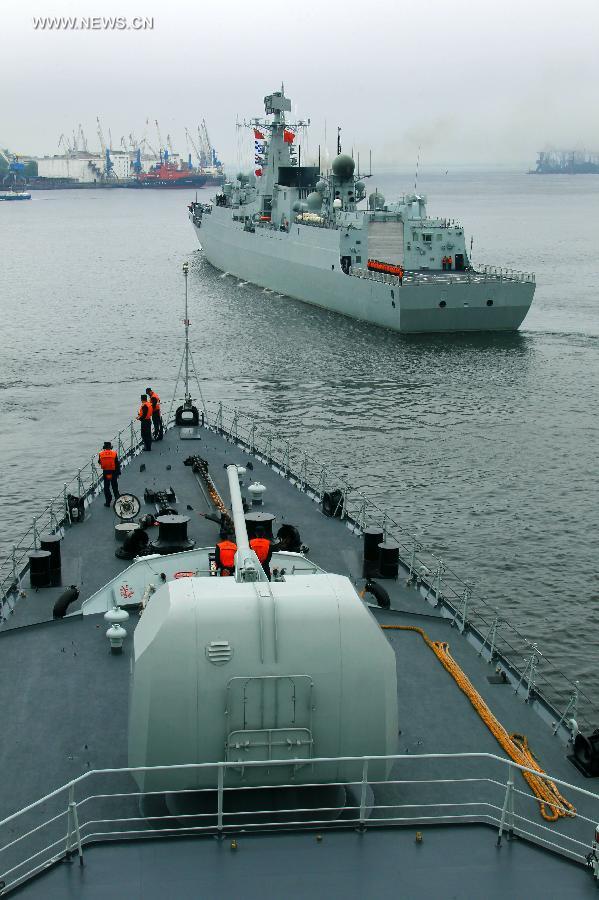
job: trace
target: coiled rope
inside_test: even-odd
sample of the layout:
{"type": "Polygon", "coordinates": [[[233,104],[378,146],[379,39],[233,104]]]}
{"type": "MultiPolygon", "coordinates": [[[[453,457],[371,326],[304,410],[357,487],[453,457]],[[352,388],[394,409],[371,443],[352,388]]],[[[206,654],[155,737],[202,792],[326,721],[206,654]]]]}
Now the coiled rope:
{"type": "MultiPolygon", "coordinates": [[[[465,674],[450,654],[448,642],[433,641],[422,628],[415,626],[393,625],[382,625],[382,630],[392,630],[411,631],[419,634],[470,701],[475,710],[494,736],[500,745],[514,762],[545,775],[544,771],[535,758],[525,736],[517,733],[510,734],[498,720],[465,674]]],[[[573,817],[577,814],[575,807],[563,797],[555,783],[545,778],[537,777],[534,773],[522,772],[524,778],[539,802],[541,815],[547,821],[556,821],[561,817],[573,817]]]]}

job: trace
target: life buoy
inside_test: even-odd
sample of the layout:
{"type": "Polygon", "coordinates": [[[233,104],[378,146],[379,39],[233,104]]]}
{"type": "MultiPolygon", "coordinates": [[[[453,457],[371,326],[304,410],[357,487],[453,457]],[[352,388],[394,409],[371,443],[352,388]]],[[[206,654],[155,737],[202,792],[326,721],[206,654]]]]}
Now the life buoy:
{"type": "Polygon", "coordinates": [[[379,607],[386,609],[390,609],[390,598],[388,593],[384,587],[376,582],[368,579],[361,593],[361,597],[366,593],[371,593],[375,598],[379,607]]]}
{"type": "Polygon", "coordinates": [[[194,577],[196,573],[192,571],[179,571],[174,574],[174,578],[177,579],[189,577],[194,577]]]}

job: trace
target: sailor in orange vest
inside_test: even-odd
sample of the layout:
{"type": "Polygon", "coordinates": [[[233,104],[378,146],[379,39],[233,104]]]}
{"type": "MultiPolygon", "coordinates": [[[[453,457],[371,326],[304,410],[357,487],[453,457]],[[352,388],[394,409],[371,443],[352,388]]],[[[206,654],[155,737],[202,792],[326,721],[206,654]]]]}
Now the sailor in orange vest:
{"type": "Polygon", "coordinates": [[[250,548],[255,552],[269,581],[271,580],[270,564],[272,553],[272,542],[266,537],[266,533],[262,527],[256,528],[255,537],[249,543],[250,548]]]}
{"type": "Polygon", "coordinates": [[[451,255],[447,257],[447,269],[450,270],[452,269],[453,261],[453,259],[451,255]]]}
{"type": "Polygon", "coordinates": [[[446,270],[447,268],[447,256],[443,256],[442,261],[442,270],[446,270]]]}
{"type": "Polygon", "coordinates": [[[153,439],[155,441],[161,440],[164,432],[162,423],[161,412],[160,397],[149,386],[146,390],[147,397],[152,407],[153,439]]]}
{"type": "Polygon", "coordinates": [[[137,418],[141,424],[141,435],[145,451],[151,451],[152,437],[152,407],[145,393],[141,397],[141,406],[140,406],[137,418]]]}
{"type": "Polygon", "coordinates": [[[119,497],[118,477],[120,476],[121,471],[117,453],[112,447],[111,442],[104,442],[103,449],[99,452],[98,461],[103,473],[103,485],[105,497],[105,506],[111,507],[111,489],[115,500],[119,497]]]}
{"type": "Polygon", "coordinates": [[[229,539],[232,536],[228,535],[215,546],[215,561],[217,569],[221,577],[233,575],[234,570],[234,561],[237,550],[237,546],[235,542],[229,539]]]}

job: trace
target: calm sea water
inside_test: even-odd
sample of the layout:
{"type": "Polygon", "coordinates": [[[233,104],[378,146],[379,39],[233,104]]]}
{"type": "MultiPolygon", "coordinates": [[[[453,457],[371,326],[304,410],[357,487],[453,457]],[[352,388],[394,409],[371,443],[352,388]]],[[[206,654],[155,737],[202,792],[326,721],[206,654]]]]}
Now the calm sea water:
{"type": "MultiPolygon", "coordinates": [[[[599,629],[597,571],[597,404],[599,392],[599,178],[453,171],[421,174],[418,189],[429,196],[429,212],[459,219],[474,237],[473,260],[537,272],[537,294],[531,311],[518,335],[399,336],[222,277],[203,261],[186,214],[186,192],[84,191],[36,192],[31,203],[0,204],[0,281],[3,338],[0,344],[1,454],[0,550],[6,555],[14,539],[79,466],[136,413],[140,391],[150,382],[169,402],[181,353],[182,261],[191,260],[189,284],[194,352],[205,398],[224,399],[270,420],[294,441],[349,472],[351,479],[467,577],[551,656],[556,666],[594,692],[599,629]]],[[[411,187],[414,177],[388,172],[371,183],[390,198],[411,187]]]]}

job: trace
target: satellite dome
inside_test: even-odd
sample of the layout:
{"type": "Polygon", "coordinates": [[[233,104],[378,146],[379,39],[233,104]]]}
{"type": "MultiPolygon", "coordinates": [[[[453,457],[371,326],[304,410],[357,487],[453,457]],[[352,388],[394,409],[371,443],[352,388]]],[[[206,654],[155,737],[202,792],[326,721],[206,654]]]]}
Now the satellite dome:
{"type": "Polygon", "coordinates": [[[355,165],[353,158],[345,154],[339,154],[334,160],[332,164],[332,169],[335,176],[341,180],[344,181],[350,180],[353,176],[355,165]]]}
{"type": "Polygon", "coordinates": [[[316,183],[315,190],[318,192],[322,194],[325,192],[327,185],[326,181],[322,179],[321,179],[316,183]]]}
{"type": "Polygon", "coordinates": [[[322,196],[318,191],[313,191],[307,196],[306,201],[309,210],[313,211],[317,211],[321,209],[322,205],[322,196]]]}
{"type": "Polygon", "coordinates": [[[292,211],[298,213],[300,212],[302,207],[302,203],[298,200],[297,200],[293,203],[292,207],[292,211]]]}
{"type": "Polygon", "coordinates": [[[382,194],[376,192],[370,194],[368,200],[368,205],[371,210],[380,209],[384,206],[385,198],[382,194]]]}

